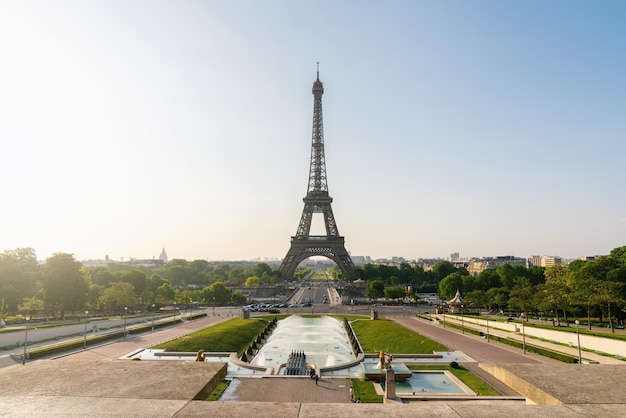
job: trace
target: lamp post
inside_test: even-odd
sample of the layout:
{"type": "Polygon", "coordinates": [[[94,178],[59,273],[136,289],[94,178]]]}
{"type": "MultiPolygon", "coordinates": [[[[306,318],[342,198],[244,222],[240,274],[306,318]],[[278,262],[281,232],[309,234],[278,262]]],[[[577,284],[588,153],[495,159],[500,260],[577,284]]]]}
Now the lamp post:
{"type": "Polygon", "coordinates": [[[152,307],[152,331],[154,331],[154,317],[155,305],[153,302],[152,307]]]}
{"type": "Polygon", "coordinates": [[[489,332],[489,321],[487,316],[486,320],[487,336],[487,342],[489,342],[489,337],[490,339],[489,332]]]}
{"type": "Polygon", "coordinates": [[[525,334],[525,323],[524,325],[525,319],[525,315],[526,314],[522,313],[520,315],[522,319],[522,327],[523,345],[523,354],[526,354],[525,334]]]}
{"type": "Polygon", "coordinates": [[[215,316],[215,309],[216,299],[217,298],[213,297],[213,316],[215,316]]]}
{"type": "MultiPolygon", "coordinates": [[[[87,318],[85,322],[84,335],[84,340],[83,349],[86,349],[86,341],[87,327],[88,323],[87,318]]],[[[85,311],[85,315],[88,315],[88,311],[85,311]]]]}
{"type": "Polygon", "coordinates": [[[419,295],[416,294],[417,297],[416,300],[418,311],[417,315],[418,315],[419,318],[420,314],[420,300],[421,302],[419,295]]]}
{"type": "Polygon", "coordinates": [[[193,301],[190,300],[190,315],[189,319],[191,320],[193,315],[192,316],[193,312],[193,301]]]}
{"type": "Polygon", "coordinates": [[[580,342],[579,327],[580,322],[578,319],[576,320],[575,320],[577,335],[578,354],[578,363],[582,365],[581,348],[580,342]]]}
{"type": "Polygon", "coordinates": [[[123,338],[126,339],[126,330],[127,312],[128,307],[124,307],[124,321],[123,334],[123,338]]]}
{"type": "Polygon", "coordinates": [[[462,332],[464,335],[464,305],[459,306],[461,307],[462,321],[462,332]]]}
{"type": "Polygon", "coordinates": [[[30,320],[30,316],[27,315],[25,318],[26,319],[25,336],[24,342],[23,359],[22,364],[25,365],[27,353],[27,345],[28,325],[28,321],[30,320]]]}

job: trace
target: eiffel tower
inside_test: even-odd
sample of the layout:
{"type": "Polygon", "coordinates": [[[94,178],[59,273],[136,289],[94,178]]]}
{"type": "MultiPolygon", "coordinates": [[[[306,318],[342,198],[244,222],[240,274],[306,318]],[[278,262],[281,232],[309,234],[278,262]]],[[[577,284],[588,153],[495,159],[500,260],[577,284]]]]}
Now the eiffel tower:
{"type": "Polygon", "coordinates": [[[304,208],[296,235],[291,237],[291,246],[280,267],[282,278],[288,280],[292,279],[297,266],[304,260],[314,256],[324,256],[334,261],[338,266],[344,275],[354,270],[354,265],[344,245],[344,237],[339,235],[331,204],[333,200],[329,195],[328,190],[325,163],[322,109],[323,84],[319,78],[319,64],[318,62],[317,78],[313,85],[312,92],[314,96],[313,128],[310,167],[307,195],[303,198],[304,208]],[[312,217],[314,213],[323,213],[326,235],[310,235],[312,217]]]}

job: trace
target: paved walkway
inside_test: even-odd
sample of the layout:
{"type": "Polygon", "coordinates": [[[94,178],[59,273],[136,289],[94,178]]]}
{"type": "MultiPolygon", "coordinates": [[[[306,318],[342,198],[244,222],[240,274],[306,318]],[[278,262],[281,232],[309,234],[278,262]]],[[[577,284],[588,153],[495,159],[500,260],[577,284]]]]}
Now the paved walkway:
{"type": "MultiPolygon", "coordinates": [[[[526,344],[543,347],[552,351],[559,352],[577,358],[578,356],[578,348],[550,342],[526,336],[526,344]]],[[[487,331],[487,327],[464,321],[465,328],[477,330],[486,335],[488,331],[489,335],[516,340],[522,344],[524,337],[521,333],[507,332],[490,327],[487,331]]],[[[601,364],[626,364],[626,362],[611,356],[607,356],[584,350],[580,353],[584,362],[585,360],[601,364]]],[[[448,323],[453,322],[456,326],[461,326],[461,321],[447,314],[446,319],[448,323]]],[[[443,328],[442,321],[437,325],[430,321],[413,317],[417,321],[430,324],[434,327],[443,328]]],[[[461,334],[461,331],[455,328],[445,328],[450,332],[461,334]]],[[[482,339],[486,342],[486,338],[480,337],[469,333],[464,335],[470,337],[482,339]]],[[[522,352],[522,349],[509,347],[518,352],[522,352]]],[[[495,343],[501,346],[506,346],[505,344],[495,343]]],[[[494,361],[497,363],[504,363],[501,361],[494,361]]],[[[526,354],[532,356],[531,352],[526,354]]],[[[572,335],[568,332],[567,335],[572,335]]],[[[437,317],[437,315],[432,316],[437,317]]]]}
{"type": "Polygon", "coordinates": [[[56,355],[54,357],[58,359],[77,360],[91,360],[114,359],[121,357],[139,349],[146,348],[165,342],[231,319],[234,318],[229,316],[209,316],[191,321],[183,322],[175,326],[157,329],[153,332],[148,332],[135,335],[130,333],[126,339],[120,339],[97,346],[89,347],[85,350],[77,350],[60,356],[56,355]]]}
{"type": "Polygon", "coordinates": [[[228,389],[221,397],[219,401],[284,402],[317,403],[350,403],[349,392],[351,383],[349,378],[325,378],[319,379],[318,383],[308,377],[291,377],[271,376],[264,378],[237,378],[232,381],[228,389]]]}

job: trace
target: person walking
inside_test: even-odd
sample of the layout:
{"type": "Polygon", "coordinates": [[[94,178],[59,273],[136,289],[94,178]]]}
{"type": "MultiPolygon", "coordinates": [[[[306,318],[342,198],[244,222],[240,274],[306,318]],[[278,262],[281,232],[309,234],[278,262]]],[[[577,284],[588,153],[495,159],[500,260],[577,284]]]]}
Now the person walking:
{"type": "Polygon", "coordinates": [[[350,387],[349,391],[350,397],[350,401],[351,403],[354,402],[354,391],[352,387],[350,387]]]}
{"type": "Polygon", "coordinates": [[[318,382],[319,376],[317,373],[315,376],[315,384],[318,385],[318,382]]]}

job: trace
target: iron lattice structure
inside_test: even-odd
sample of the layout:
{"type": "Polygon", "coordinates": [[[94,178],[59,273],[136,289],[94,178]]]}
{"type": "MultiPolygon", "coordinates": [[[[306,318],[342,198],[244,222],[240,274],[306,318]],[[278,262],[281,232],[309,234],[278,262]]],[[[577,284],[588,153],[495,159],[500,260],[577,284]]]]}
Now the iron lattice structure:
{"type": "Polygon", "coordinates": [[[304,260],[313,256],[324,256],[334,261],[339,267],[344,275],[354,270],[354,265],[345,247],[344,237],[340,236],[332,210],[331,204],[333,200],[328,193],[324,147],[322,107],[323,84],[319,78],[319,69],[317,70],[317,78],[313,85],[312,92],[314,96],[313,128],[310,167],[307,195],[303,198],[304,208],[296,235],[291,237],[291,246],[280,267],[283,279],[291,279],[298,265],[304,260]],[[313,213],[319,213],[323,214],[326,235],[310,235],[313,213]]]}

